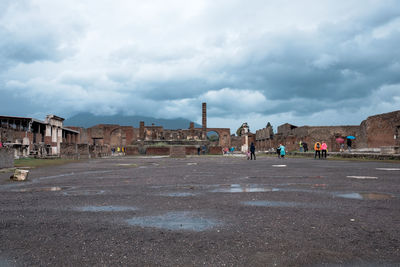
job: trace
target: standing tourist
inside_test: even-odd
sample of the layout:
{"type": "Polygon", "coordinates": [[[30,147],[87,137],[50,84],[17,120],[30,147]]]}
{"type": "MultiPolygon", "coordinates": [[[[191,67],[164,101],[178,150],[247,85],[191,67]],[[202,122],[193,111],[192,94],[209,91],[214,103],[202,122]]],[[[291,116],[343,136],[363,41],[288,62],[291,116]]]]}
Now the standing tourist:
{"type": "Polygon", "coordinates": [[[276,150],[278,157],[279,159],[280,157],[280,152],[281,148],[279,148],[283,145],[281,144],[280,143],[276,150]]]}
{"type": "Polygon", "coordinates": [[[305,151],[303,149],[303,145],[301,140],[299,143],[299,151],[301,152],[305,151]]]}
{"type": "Polygon", "coordinates": [[[254,160],[256,160],[255,150],[255,146],[253,142],[252,142],[250,147],[251,157],[251,161],[253,158],[254,155],[254,160]]]}
{"type": "Polygon", "coordinates": [[[319,159],[321,158],[321,154],[320,149],[321,151],[321,146],[320,142],[316,142],[314,146],[315,153],[314,158],[315,159],[316,159],[317,154],[319,159]]]}
{"type": "Polygon", "coordinates": [[[347,143],[348,151],[351,152],[351,150],[352,142],[350,138],[347,138],[347,143]]]}
{"type": "Polygon", "coordinates": [[[285,148],[285,146],[281,144],[280,145],[280,156],[283,160],[284,158],[286,153],[285,148]]]}
{"type": "Polygon", "coordinates": [[[322,158],[325,158],[326,160],[327,154],[327,145],[325,141],[323,141],[321,145],[321,149],[322,153],[320,154],[322,154],[322,158]]]}

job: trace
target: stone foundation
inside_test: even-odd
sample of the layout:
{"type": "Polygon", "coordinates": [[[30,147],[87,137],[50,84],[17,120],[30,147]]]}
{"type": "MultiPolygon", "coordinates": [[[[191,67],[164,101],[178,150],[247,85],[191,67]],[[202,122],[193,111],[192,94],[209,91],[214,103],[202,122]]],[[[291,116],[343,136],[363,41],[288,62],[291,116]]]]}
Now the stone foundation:
{"type": "Polygon", "coordinates": [[[177,158],[185,158],[186,156],[186,148],[183,146],[172,146],[170,149],[170,157],[177,158]]]}
{"type": "Polygon", "coordinates": [[[170,155],[170,147],[147,147],[146,150],[146,155],[170,155]]]}
{"type": "Polygon", "coordinates": [[[208,154],[215,155],[221,155],[223,154],[222,149],[222,147],[220,146],[212,146],[214,147],[209,147],[208,152],[208,154]]]}

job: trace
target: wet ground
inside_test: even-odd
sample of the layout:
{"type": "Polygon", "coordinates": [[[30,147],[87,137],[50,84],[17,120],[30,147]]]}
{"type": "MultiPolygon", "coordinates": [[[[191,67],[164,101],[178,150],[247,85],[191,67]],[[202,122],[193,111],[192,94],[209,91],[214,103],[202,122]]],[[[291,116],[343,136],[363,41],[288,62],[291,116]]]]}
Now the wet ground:
{"type": "Polygon", "coordinates": [[[321,160],[291,158],[283,160],[270,157],[258,157],[256,161],[230,157],[196,157],[183,159],[159,158],[128,158],[98,159],[60,166],[31,169],[28,182],[9,182],[10,173],[0,173],[0,266],[80,266],[85,265],[122,266],[244,266],[400,266],[400,165],[395,163],[321,160]]]}

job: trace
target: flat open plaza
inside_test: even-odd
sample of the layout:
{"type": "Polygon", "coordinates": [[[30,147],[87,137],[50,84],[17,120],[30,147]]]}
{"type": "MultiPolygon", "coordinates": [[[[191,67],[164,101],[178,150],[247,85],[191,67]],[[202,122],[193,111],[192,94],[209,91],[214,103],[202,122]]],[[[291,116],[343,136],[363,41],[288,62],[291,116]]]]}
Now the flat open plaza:
{"type": "Polygon", "coordinates": [[[28,182],[12,182],[8,180],[10,173],[0,173],[0,266],[79,266],[83,265],[122,266],[291,266],[398,266],[400,262],[400,163],[323,160],[300,158],[279,159],[274,157],[259,157],[254,162],[241,157],[223,156],[210,157],[206,156],[180,159],[165,157],[144,157],[96,159],[64,165],[31,169],[28,182]]]}

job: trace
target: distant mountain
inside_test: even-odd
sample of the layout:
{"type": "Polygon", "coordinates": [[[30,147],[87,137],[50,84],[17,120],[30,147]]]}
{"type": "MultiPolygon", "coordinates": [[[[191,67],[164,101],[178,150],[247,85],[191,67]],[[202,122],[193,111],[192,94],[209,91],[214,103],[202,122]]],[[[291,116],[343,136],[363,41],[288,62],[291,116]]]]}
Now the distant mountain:
{"type": "MultiPolygon", "coordinates": [[[[138,116],[132,116],[116,115],[104,116],[94,115],[90,113],[80,113],[70,118],[64,120],[64,124],[66,127],[70,126],[74,126],[88,128],[98,124],[117,124],[123,126],[132,126],[138,129],[140,121],[144,121],[146,126],[151,126],[153,122],[155,126],[162,126],[166,129],[188,129],[190,125],[190,121],[186,119],[182,118],[170,119],[159,119],[150,117],[138,116]]],[[[201,128],[201,125],[195,123],[195,128],[201,128]]]]}

